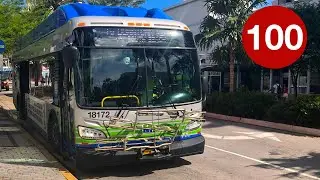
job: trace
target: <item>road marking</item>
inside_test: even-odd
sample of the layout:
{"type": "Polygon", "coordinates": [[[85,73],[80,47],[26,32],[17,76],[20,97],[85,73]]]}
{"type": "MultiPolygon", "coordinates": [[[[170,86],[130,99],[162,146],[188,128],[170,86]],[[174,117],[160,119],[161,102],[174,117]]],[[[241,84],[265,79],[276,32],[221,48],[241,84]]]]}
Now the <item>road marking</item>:
{"type": "Polygon", "coordinates": [[[208,148],[215,149],[215,150],[223,152],[237,156],[253,161],[270,166],[281,170],[287,171],[293,173],[299,174],[301,176],[308,177],[312,179],[315,179],[320,180],[320,177],[313,176],[305,173],[300,173],[299,171],[292,169],[283,167],[276,165],[263,161],[246,156],[240,154],[225,150],[211,146],[207,145],[204,145],[208,148]]]}
{"type": "Polygon", "coordinates": [[[281,140],[277,138],[274,134],[267,132],[234,132],[236,133],[243,134],[255,137],[256,138],[266,138],[280,142],[281,142],[281,140]]]}
{"type": "Polygon", "coordinates": [[[239,135],[241,136],[223,136],[215,135],[204,133],[201,134],[206,138],[214,139],[229,140],[252,140],[258,138],[267,138],[276,141],[281,142],[281,140],[276,137],[276,136],[271,133],[259,132],[234,132],[237,133],[241,133],[246,135],[248,136],[239,135]]]}
{"type": "Polygon", "coordinates": [[[232,140],[247,140],[254,139],[256,138],[245,136],[220,136],[214,135],[203,133],[202,134],[203,136],[207,138],[215,139],[219,139],[232,140]]]}
{"type": "Polygon", "coordinates": [[[67,179],[65,180],[76,180],[78,179],[69,172],[69,171],[61,169],[59,172],[67,179]]]}

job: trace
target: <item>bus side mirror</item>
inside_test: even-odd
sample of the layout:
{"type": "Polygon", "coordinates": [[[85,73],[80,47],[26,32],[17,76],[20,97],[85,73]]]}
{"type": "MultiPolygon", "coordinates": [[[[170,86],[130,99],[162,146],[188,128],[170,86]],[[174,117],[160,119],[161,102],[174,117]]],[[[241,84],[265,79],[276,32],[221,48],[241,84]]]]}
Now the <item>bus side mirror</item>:
{"type": "Polygon", "coordinates": [[[74,46],[68,46],[64,47],[64,48],[62,52],[62,54],[64,65],[67,68],[72,68],[73,63],[79,60],[80,58],[80,54],[78,48],[74,46]]]}

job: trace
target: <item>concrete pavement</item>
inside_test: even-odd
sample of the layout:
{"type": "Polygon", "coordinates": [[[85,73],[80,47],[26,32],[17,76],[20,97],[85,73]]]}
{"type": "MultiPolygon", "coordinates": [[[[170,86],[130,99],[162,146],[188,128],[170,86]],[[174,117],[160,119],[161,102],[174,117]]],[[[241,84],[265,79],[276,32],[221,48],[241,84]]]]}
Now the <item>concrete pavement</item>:
{"type": "MultiPolygon", "coordinates": [[[[6,113],[2,110],[0,113],[0,179],[27,180],[41,180],[45,179],[60,180],[67,179],[66,169],[54,158],[36,141],[16,122],[9,118],[6,113]]],[[[13,111],[14,107],[12,103],[12,98],[6,96],[0,95],[0,105],[4,110],[9,111],[13,111]]]]}

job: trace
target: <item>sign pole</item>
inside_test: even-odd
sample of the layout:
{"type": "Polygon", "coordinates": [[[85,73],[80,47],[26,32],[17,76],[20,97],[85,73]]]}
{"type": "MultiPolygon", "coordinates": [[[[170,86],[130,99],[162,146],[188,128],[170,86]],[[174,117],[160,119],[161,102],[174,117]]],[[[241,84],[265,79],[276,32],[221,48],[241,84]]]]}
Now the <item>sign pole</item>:
{"type": "MultiPolygon", "coordinates": [[[[2,82],[3,67],[3,54],[5,51],[5,45],[4,41],[0,40],[0,84],[2,83],[1,80],[2,82]]],[[[1,84],[0,86],[0,92],[2,91],[1,84]]]]}
{"type": "MultiPolygon", "coordinates": [[[[2,79],[3,69],[3,54],[0,54],[0,72],[1,70],[0,75],[0,84],[2,83],[2,79]]],[[[2,90],[1,84],[0,87],[0,93],[2,90]]]]}

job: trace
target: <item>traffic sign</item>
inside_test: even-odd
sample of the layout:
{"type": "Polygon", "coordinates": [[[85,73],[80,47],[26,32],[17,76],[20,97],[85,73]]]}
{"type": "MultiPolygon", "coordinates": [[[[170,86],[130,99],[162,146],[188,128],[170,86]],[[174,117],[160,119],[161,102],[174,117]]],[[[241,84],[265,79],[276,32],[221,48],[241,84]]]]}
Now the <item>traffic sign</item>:
{"type": "Polygon", "coordinates": [[[5,51],[5,44],[1,39],[0,41],[0,54],[3,54],[5,51]]]}
{"type": "Polygon", "coordinates": [[[273,69],[280,69],[289,66],[298,60],[304,52],[307,42],[307,31],[304,23],[300,17],[293,11],[288,8],[280,6],[268,6],[257,11],[250,16],[244,26],[242,33],[243,46],[248,56],[257,64],[263,67],[273,69]]]}

